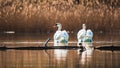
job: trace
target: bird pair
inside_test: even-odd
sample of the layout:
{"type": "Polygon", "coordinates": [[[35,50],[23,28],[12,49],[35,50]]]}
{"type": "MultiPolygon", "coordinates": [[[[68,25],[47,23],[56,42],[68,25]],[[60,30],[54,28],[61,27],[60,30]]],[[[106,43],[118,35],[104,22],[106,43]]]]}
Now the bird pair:
{"type": "MultiPolygon", "coordinates": [[[[59,23],[58,23],[55,25],[59,28],[58,29],[54,35],[54,46],[59,46],[60,44],[60,46],[64,44],[64,45],[68,45],[69,36],[67,32],[65,31],[67,30],[62,30],[62,25],[59,23]]],[[[81,44],[81,47],[83,43],[86,42],[92,42],[93,34],[93,33],[90,29],[86,30],[86,26],[84,23],[82,26],[82,29],[78,31],[80,32],[77,33],[78,45],[79,47],[81,44]]]]}

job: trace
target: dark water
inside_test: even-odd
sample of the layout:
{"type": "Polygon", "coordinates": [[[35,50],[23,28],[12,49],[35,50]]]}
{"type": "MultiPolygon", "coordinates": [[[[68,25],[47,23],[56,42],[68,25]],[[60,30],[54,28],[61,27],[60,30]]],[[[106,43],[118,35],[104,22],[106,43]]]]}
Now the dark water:
{"type": "MultiPolygon", "coordinates": [[[[80,51],[79,49],[66,50],[62,49],[53,49],[51,50],[0,50],[0,68],[119,68],[120,66],[120,52],[119,50],[115,51],[97,50],[98,49],[93,50],[93,49],[81,52],[80,51]]],[[[0,35],[0,46],[14,47],[33,46],[43,46],[44,42],[48,37],[52,38],[52,35],[46,35],[48,36],[37,34],[16,34],[4,34],[0,35]]],[[[110,45],[116,46],[120,46],[120,40],[119,36],[120,36],[119,34],[99,34],[95,36],[94,35],[94,39],[93,46],[112,46],[110,45]]],[[[72,38],[70,38],[69,46],[71,45],[75,45],[76,47],[77,41],[75,36],[72,36],[72,38]]],[[[53,38],[48,45],[51,46],[53,46],[53,38]]]]}

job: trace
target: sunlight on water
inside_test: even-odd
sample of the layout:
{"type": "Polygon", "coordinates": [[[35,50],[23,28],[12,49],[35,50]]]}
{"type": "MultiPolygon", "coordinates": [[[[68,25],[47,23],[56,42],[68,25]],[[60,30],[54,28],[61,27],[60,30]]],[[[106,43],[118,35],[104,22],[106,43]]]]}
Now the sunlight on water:
{"type": "Polygon", "coordinates": [[[14,31],[4,31],[4,33],[9,34],[14,34],[16,32],[14,31]]]}
{"type": "MultiPolygon", "coordinates": [[[[0,42],[0,43],[5,44],[29,44],[27,43],[32,44],[37,44],[46,43],[44,42],[24,42],[26,41],[22,42],[18,42],[12,41],[14,42],[0,42]]],[[[95,41],[92,43],[120,43],[120,41],[111,41],[113,42],[109,41],[95,41]]],[[[71,42],[67,42],[70,43],[77,43],[77,41],[69,41],[71,42]]],[[[51,43],[55,43],[53,42],[48,42],[51,43]]]]}

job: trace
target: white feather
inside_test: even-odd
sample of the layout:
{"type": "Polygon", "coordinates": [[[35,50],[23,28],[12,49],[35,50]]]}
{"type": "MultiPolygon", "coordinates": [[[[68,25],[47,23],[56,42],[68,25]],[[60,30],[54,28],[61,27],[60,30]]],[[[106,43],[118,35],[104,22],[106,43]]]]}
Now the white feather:
{"type": "Polygon", "coordinates": [[[82,43],[84,38],[86,34],[86,30],[85,29],[81,29],[78,33],[77,36],[78,42],[81,43],[82,43]]]}
{"type": "Polygon", "coordinates": [[[54,35],[54,44],[55,42],[54,46],[58,44],[58,43],[67,44],[68,44],[69,35],[68,34],[66,31],[66,30],[61,31],[62,24],[61,26],[60,22],[59,24],[57,24],[58,29],[54,35]]]}

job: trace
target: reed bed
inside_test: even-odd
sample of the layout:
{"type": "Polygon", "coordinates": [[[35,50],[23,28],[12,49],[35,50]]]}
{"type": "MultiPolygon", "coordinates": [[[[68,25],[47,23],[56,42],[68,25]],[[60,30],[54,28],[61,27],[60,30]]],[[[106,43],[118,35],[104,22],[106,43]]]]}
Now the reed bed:
{"type": "Polygon", "coordinates": [[[63,29],[65,29],[70,32],[77,32],[80,28],[81,30],[81,26],[83,23],[87,24],[87,28],[89,28],[93,30],[94,31],[100,31],[104,32],[115,31],[120,31],[120,18],[120,1],[118,0],[0,0],[0,31],[6,31],[10,30],[18,32],[34,32],[47,33],[51,33],[57,30],[52,27],[58,22],[62,23],[63,27],[63,29]]]}

